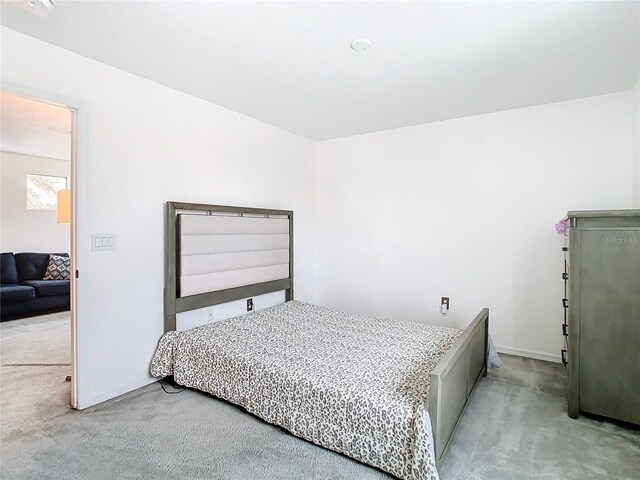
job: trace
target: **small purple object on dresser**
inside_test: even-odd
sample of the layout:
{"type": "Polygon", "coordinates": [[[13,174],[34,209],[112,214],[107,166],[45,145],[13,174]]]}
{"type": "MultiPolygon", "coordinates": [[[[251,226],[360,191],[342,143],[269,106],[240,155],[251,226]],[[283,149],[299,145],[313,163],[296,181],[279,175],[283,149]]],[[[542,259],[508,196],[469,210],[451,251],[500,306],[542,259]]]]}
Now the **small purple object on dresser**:
{"type": "Polygon", "coordinates": [[[556,230],[558,234],[565,234],[566,231],[568,227],[567,223],[567,219],[562,219],[556,224],[555,225],[556,230]]]}

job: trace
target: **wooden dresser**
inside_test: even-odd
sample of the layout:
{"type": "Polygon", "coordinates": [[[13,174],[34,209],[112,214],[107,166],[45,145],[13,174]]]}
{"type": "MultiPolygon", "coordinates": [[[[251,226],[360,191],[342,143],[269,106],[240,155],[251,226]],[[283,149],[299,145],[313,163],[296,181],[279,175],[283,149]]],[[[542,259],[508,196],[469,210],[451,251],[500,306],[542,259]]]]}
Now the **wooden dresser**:
{"type": "Polygon", "coordinates": [[[562,356],[568,371],[568,412],[570,417],[577,418],[579,412],[585,412],[640,425],[640,210],[613,210],[609,211],[576,211],[568,213],[568,234],[565,249],[565,296],[563,303],[565,313],[563,331],[568,344],[562,356]]]}

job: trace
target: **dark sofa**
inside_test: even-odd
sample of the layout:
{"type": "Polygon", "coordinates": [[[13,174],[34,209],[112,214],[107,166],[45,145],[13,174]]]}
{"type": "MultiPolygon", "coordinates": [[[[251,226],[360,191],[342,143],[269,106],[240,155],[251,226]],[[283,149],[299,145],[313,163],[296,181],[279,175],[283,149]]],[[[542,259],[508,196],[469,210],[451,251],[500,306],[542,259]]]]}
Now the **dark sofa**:
{"type": "MultiPolygon", "coordinates": [[[[58,311],[68,310],[70,303],[70,280],[43,280],[49,263],[49,253],[1,253],[0,316],[2,321],[58,311]]],[[[66,253],[56,255],[69,257],[66,253]]]]}

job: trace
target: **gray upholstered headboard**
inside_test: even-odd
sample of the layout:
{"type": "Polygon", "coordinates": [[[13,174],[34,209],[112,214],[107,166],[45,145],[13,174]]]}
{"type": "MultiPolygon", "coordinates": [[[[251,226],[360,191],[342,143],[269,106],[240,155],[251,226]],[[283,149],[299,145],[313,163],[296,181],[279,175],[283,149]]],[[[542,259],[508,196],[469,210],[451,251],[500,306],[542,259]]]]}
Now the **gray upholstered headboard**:
{"type": "Polygon", "coordinates": [[[176,330],[176,314],[187,311],[272,292],[284,290],[286,300],[293,300],[293,211],[276,210],[174,202],[166,202],[165,244],[165,331],[176,330]]]}

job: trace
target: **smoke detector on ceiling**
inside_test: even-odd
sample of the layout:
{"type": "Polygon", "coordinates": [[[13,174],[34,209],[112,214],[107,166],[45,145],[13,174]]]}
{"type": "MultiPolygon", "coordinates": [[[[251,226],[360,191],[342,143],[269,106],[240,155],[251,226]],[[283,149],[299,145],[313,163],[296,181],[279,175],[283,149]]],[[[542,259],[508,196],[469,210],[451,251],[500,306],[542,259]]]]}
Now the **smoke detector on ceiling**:
{"type": "Polygon", "coordinates": [[[34,7],[40,7],[48,9],[53,9],[55,6],[56,0],[28,0],[27,2],[29,6],[34,7]]]}
{"type": "Polygon", "coordinates": [[[351,48],[355,51],[361,52],[371,48],[372,44],[371,40],[365,39],[357,39],[353,41],[352,41],[350,45],[351,48]]]}

